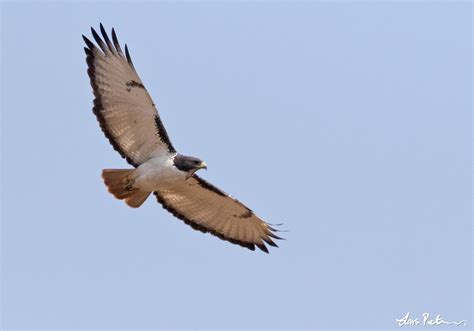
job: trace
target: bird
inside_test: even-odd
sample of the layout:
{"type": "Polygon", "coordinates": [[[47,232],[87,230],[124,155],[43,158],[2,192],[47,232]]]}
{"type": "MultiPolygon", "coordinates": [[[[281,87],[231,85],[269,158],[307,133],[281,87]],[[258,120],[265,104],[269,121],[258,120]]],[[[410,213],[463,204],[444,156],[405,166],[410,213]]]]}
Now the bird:
{"type": "Polygon", "coordinates": [[[157,108],[139,76],[132,61],[127,45],[122,51],[114,27],[111,31],[112,41],[100,22],[100,36],[92,26],[91,31],[95,44],[84,35],[87,70],[94,96],[93,105],[93,112],[105,136],[113,147],[133,168],[129,169],[102,169],[102,178],[109,192],[116,198],[124,201],[130,207],[137,208],[141,206],[152,192],[164,209],[196,230],[213,235],[221,239],[254,251],[256,246],[262,251],[268,253],[267,245],[279,247],[272,239],[284,239],[274,234],[279,231],[274,224],[267,223],[244,204],[197,175],[198,170],[207,168],[207,164],[199,158],[181,154],[175,149],[161,120],[157,108]]]}

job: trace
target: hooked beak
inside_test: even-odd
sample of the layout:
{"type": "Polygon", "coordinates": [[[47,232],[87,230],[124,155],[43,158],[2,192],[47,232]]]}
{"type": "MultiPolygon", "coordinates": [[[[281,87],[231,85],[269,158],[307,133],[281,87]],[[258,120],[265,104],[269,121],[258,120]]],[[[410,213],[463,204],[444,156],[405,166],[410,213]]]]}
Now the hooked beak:
{"type": "Polygon", "coordinates": [[[206,169],[207,171],[207,164],[205,162],[201,162],[198,167],[198,169],[206,169]]]}
{"type": "Polygon", "coordinates": [[[207,164],[205,162],[201,162],[196,168],[190,171],[189,172],[187,176],[186,175],[186,179],[188,179],[193,176],[195,172],[201,169],[206,169],[207,171],[207,164]]]}

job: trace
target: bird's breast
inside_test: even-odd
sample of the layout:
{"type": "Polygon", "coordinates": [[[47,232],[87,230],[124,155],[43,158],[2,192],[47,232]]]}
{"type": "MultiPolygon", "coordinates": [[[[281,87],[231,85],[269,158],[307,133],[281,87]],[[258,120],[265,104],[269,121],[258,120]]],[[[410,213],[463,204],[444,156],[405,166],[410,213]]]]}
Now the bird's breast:
{"type": "Polygon", "coordinates": [[[153,158],[142,164],[136,169],[137,178],[134,186],[142,190],[150,191],[154,191],[167,188],[185,180],[186,178],[186,173],[177,169],[173,164],[172,159],[168,158],[167,159],[159,158],[153,158]]]}

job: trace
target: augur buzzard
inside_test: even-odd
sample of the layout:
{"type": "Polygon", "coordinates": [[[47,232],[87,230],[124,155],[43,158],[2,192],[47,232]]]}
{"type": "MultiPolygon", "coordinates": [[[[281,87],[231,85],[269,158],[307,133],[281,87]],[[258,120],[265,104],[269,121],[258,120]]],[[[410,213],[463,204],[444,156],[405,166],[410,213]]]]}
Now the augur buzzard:
{"type": "Polygon", "coordinates": [[[92,27],[92,34],[98,46],[84,36],[86,59],[91,85],[95,96],[93,110],[103,132],[116,151],[132,165],[135,169],[104,169],[101,174],[109,191],[118,199],[123,199],[128,206],[138,208],[152,192],[165,209],[194,229],[211,234],[229,242],[254,250],[255,246],[268,253],[266,244],[277,247],[272,238],[282,239],[275,235],[276,230],[256,215],[248,207],[195,174],[198,169],[207,169],[207,164],[195,157],[185,156],[178,153],[171,142],[152,100],[134,67],[127,46],[123,52],[113,28],[111,41],[101,23],[100,28],[103,40],[92,27]]]}

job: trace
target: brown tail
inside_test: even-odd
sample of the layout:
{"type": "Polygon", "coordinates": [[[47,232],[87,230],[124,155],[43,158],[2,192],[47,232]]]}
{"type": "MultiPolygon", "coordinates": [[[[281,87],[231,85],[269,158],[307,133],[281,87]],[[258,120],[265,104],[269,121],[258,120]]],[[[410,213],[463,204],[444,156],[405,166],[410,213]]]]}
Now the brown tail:
{"type": "Polygon", "coordinates": [[[150,194],[152,192],[142,191],[133,187],[134,182],[134,178],[133,173],[135,169],[103,169],[102,173],[102,177],[106,186],[107,186],[109,192],[113,194],[116,198],[122,200],[124,199],[127,205],[131,207],[136,208],[140,207],[150,194]]]}

